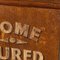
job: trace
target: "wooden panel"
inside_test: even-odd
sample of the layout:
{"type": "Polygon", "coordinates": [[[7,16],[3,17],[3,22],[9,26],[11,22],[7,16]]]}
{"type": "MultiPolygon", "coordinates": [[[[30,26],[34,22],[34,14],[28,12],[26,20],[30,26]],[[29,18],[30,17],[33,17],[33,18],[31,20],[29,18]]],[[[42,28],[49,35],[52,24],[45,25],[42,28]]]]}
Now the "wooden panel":
{"type": "Polygon", "coordinates": [[[45,2],[57,3],[60,3],[60,0],[32,0],[34,1],[45,2]]]}
{"type": "Polygon", "coordinates": [[[1,1],[29,1],[38,2],[36,1],[41,2],[45,2],[56,3],[60,3],[60,0],[0,0],[1,1]]]}
{"type": "Polygon", "coordinates": [[[38,2],[34,2],[30,1],[32,2],[24,1],[0,1],[0,5],[4,5],[13,6],[18,6],[23,7],[21,6],[26,7],[33,7],[38,8],[42,8],[55,9],[60,9],[60,4],[54,3],[50,3],[38,2]]]}
{"type": "MultiPolygon", "coordinates": [[[[0,46],[7,47],[5,46],[16,48],[23,49],[21,50],[26,49],[28,49],[34,51],[32,50],[41,51],[44,56],[44,60],[58,60],[58,53],[59,39],[59,31],[60,27],[59,29],[60,21],[58,20],[60,20],[59,16],[60,18],[60,10],[52,9],[37,8],[31,8],[25,7],[21,7],[7,6],[0,5],[0,23],[4,21],[6,21],[10,22],[13,26],[13,30],[11,34],[4,34],[4,37],[2,37],[3,35],[1,34],[3,34],[0,30],[0,38],[5,38],[10,36],[13,37],[17,38],[24,40],[28,42],[29,43],[25,45],[23,44],[24,45],[19,45],[10,43],[8,44],[9,43],[0,42],[0,46]],[[39,40],[40,41],[36,42],[33,40],[29,40],[31,39],[22,37],[20,38],[19,34],[18,36],[14,34],[14,30],[15,22],[19,22],[23,24],[27,24],[30,25],[30,29],[29,33],[30,35],[33,26],[34,26],[41,29],[42,31],[41,36],[40,34],[39,40]],[[59,14],[58,12],[59,10],[59,14]]],[[[32,59],[33,58],[29,59],[32,60],[32,59]]]]}

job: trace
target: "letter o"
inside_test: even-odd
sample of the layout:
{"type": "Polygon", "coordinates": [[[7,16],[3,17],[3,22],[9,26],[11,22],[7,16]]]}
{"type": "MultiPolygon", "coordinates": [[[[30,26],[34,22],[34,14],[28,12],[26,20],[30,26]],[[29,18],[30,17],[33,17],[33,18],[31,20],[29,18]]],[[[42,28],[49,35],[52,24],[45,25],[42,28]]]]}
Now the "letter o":
{"type": "Polygon", "coordinates": [[[12,26],[9,22],[5,21],[6,22],[2,22],[0,25],[0,28],[3,33],[11,33],[12,29],[12,26]],[[3,26],[7,25],[8,27],[8,29],[4,29],[6,28],[3,26]]]}

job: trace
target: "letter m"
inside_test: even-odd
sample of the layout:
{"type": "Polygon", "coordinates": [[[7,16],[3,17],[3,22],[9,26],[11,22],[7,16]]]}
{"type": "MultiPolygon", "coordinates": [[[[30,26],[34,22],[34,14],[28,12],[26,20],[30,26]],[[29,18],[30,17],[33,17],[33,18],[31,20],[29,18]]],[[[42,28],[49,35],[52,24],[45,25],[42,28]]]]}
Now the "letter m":
{"type": "Polygon", "coordinates": [[[15,34],[19,34],[25,36],[23,37],[27,37],[29,28],[29,25],[24,24],[22,27],[21,23],[16,22],[15,25],[15,34]]]}

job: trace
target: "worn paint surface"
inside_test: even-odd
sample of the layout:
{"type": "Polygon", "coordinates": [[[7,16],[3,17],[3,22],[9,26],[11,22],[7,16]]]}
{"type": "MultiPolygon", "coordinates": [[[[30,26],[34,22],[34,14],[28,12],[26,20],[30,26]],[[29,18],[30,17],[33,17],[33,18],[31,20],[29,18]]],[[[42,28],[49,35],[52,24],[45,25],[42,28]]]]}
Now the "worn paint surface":
{"type": "Polygon", "coordinates": [[[44,60],[58,60],[58,53],[59,41],[59,37],[60,33],[59,35],[59,30],[60,20],[59,22],[60,18],[60,10],[52,9],[37,8],[33,8],[21,7],[7,6],[0,5],[0,23],[3,21],[9,21],[14,27],[14,23],[17,21],[17,22],[21,22],[23,24],[27,24],[31,26],[31,30],[33,26],[35,26],[41,29],[42,31],[42,33],[41,34],[38,42],[36,42],[27,38],[25,38],[21,36],[14,35],[13,33],[9,34],[4,34],[4,33],[0,31],[0,38],[5,38],[10,36],[11,37],[19,38],[20,39],[24,40],[28,42],[29,43],[25,45],[23,44],[24,45],[19,45],[8,43],[0,42],[0,46],[7,47],[5,46],[19,48],[22,50],[23,49],[28,49],[32,50],[41,51],[44,56],[44,60]]]}

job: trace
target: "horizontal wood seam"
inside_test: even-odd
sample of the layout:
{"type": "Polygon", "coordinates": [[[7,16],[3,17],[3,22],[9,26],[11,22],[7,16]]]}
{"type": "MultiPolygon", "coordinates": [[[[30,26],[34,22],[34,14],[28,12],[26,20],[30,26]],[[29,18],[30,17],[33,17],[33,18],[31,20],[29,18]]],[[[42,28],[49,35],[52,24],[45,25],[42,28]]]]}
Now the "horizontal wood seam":
{"type": "Polygon", "coordinates": [[[25,7],[33,7],[38,8],[42,8],[55,9],[60,9],[60,3],[50,3],[38,2],[34,2],[22,1],[0,1],[0,5],[3,5],[12,6],[25,7]]]}

